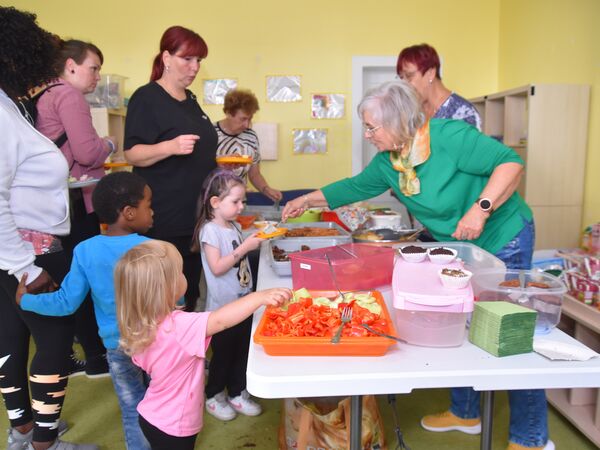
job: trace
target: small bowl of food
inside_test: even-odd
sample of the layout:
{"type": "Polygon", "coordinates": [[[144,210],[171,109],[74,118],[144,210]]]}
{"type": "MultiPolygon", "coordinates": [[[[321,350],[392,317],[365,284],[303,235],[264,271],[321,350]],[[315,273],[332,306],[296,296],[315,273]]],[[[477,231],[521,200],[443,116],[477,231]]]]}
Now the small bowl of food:
{"type": "Polygon", "coordinates": [[[274,227],[276,226],[278,222],[274,221],[266,220],[262,220],[260,221],[254,221],[254,227],[260,230],[264,230],[266,228],[264,227],[270,226],[274,227]]]}
{"type": "Polygon", "coordinates": [[[427,254],[431,262],[437,264],[448,264],[455,260],[457,256],[457,251],[453,249],[446,247],[441,246],[439,247],[432,247],[427,250],[427,254]]]}
{"type": "Polygon", "coordinates": [[[415,245],[407,245],[399,249],[399,252],[405,261],[413,263],[419,263],[425,260],[427,254],[427,250],[423,247],[415,245]]]}
{"type": "Polygon", "coordinates": [[[442,283],[446,288],[455,289],[462,289],[467,287],[472,276],[472,272],[468,271],[464,269],[448,268],[443,268],[438,271],[439,276],[442,283]]]}
{"type": "Polygon", "coordinates": [[[236,219],[236,221],[240,224],[242,229],[248,229],[252,226],[255,221],[256,217],[255,215],[239,215],[236,219]]]}

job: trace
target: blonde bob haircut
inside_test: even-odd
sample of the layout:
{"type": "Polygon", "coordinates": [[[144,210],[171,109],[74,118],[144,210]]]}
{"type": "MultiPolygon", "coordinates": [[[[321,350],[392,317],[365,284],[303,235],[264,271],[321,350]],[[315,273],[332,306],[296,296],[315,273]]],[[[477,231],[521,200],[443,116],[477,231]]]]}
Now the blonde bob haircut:
{"type": "Polygon", "coordinates": [[[364,120],[365,111],[370,113],[373,122],[371,126],[380,126],[390,133],[399,144],[409,143],[416,134],[417,130],[424,125],[426,118],[421,105],[421,100],[417,92],[409,83],[402,80],[397,80],[384,83],[368,90],[358,106],[359,117],[364,120]]]}
{"type": "Polygon", "coordinates": [[[179,278],[182,272],[183,262],[179,252],[172,244],[158,240],[149,240],[132,248],[118,261],[114,272],[117,316],[121,338],[120,345],[129,356],[142,351],[154,341],[158,325],[174,310],[177,298],[179,278]]]}

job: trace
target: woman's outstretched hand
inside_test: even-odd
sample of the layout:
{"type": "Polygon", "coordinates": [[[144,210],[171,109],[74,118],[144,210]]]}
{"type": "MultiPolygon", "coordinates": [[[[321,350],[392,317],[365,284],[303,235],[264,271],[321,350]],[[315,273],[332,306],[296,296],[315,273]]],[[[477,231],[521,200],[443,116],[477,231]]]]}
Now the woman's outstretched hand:
{"type": "Polygon", "coordinates": [[[297,198],[287,202],[284,207],[282,213],[282,221],[285,222],[288,218],[293,217],[291,218],[297,217],[303,213],[306,209],[306,200],[305,196],[297,197],[297,198]]]}

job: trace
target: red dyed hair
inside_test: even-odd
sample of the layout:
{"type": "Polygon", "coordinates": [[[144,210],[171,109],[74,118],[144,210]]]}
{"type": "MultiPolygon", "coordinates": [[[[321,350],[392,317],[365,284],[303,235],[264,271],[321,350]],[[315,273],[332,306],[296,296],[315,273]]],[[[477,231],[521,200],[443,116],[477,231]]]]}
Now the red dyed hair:
{"type": "Polygon", "coordinates": [[[186,57],[187,56],[197,56],[204,59],[208,54],[208,49],[207,45],[201,36],[195,32],[182,26],[172,26],[163,33],[160,43],[160,51],[154,59],[150,80],[154,81],[158,79],[162,76],[164,69],[164,64],[162,58],[163,51],[168,51],[171,55],[179,52],[178,56],[186,57]]]}
{"type": "Polygon", "coordinates": [[[437,78],[441,80],[440,69],[440,62],[438,54],[434,48],[427,44],[423,43],[423,44],[406,47],[400,53],[398,57],[396,69],[398,75],[400,75],[402,68],[405,63],[412,63],[417,67],[421,74],[423,74],[431,68],[435,68],[437,78]]]}

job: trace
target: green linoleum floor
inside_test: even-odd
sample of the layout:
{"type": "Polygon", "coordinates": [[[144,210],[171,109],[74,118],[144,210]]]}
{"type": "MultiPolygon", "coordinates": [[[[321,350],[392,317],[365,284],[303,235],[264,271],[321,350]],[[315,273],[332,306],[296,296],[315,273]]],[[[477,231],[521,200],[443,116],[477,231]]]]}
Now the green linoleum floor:
{"type": "MultiPolygon", "coordinates": [[[[65,440],[98,444],[104,450],[115,450],[124,449],[123,436],[117,402],[113,390],[110,378],[91,380],[81,375],[70,380],[63,416],[72,427],[64,436],[65,440]]],[[[263,415],[253,418],[241,416],[230,422],[221,422],[206,414],[204,430],[199,435],[196,448],[206,450],[240,449],[277,450],[277,435],[281,411],[281,400],[260,400],[264,410],[263,415]]],[[[400,425],[407,444],[413,450],[477,450],[479,446],[479,436],[470,436],[459,432],[433,433],[420,429],[419,420],[422,415],[443,410],[448,403],[448,390],[420,390],[396,396],[400,425]]],[[[598,448],[550,406],[549,421],[550,435],[559,450],[589,450],[598,448]]],[[[493,443],[493,450],[505,450],[507,443],[508,413],[506,393],[499,393],[496,397],[493,443]]],[[[396,448],[392,410],[385,396],[379,396],[378,400],[385,426],[386,439],[390,450],[396,448]]],[[[0,448],[3,448],[6,437],[5,430],[9,426],[3,406],[0,412],[0,448]]]]}

